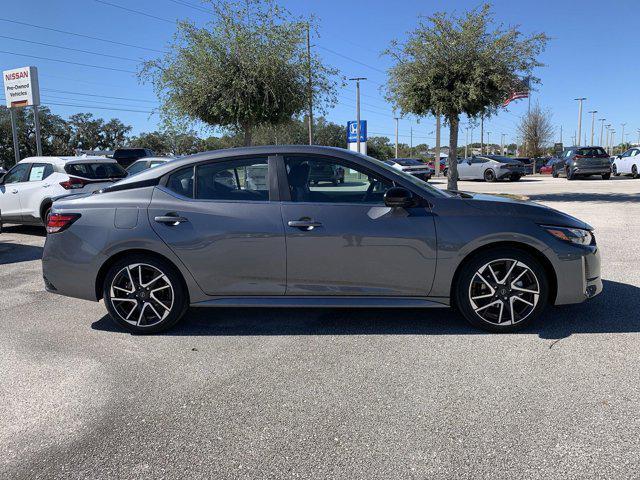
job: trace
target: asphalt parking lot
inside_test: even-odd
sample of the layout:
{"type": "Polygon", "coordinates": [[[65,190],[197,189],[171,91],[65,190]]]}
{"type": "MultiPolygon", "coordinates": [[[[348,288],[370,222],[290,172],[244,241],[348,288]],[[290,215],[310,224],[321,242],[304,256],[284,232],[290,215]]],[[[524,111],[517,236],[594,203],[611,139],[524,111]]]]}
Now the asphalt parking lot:
{"type": "Polygon", "coordinates": [[[516,183],[460,182],[463,190],[524,195],[592,223],[603,255],[604,294],[583,305],[549,309],[539,322],[521,334],[501,335],[478,332],[450,311],[304,310],[192,310],[177,328],[162,336],[135,336],[122,332],[107,319],[103,305],[47,294],[43,289],[39,260],[45,238],[38,228],[8,227],[0,237],[0,478],[475,478],[640,478],[640,180],[617,178],[610,181],[526,178],[516,183]]]}

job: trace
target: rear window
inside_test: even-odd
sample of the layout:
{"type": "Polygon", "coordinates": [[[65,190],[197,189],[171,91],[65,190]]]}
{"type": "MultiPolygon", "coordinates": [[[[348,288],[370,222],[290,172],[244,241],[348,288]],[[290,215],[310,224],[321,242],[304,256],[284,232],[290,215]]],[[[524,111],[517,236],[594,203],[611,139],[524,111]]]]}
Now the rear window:
{"type": "Polygon", "coordinates": [[[600,147],[594,147],[590,148],[580,148],[575,151],[575,154],[588,157],[599,157],[603,158],[608,156],[604,149],[600,147]]]}
{"type": "Polygon", "coordinates": [[[115,150],[113,157],[115,159],[124,159],[139,158],[147,156],[147,153],[145,149],[126,149],[124,150],[115,150]]]}
{"type": "Polygon", "coordinates": [[[424,163],[416,159],[397,159],[396,162],[401,165],[404,166],[408,166],[421,165],[424,163]]]}
{"type": "Polygon", "coordinates": [[[88,179],[98,179],[119,178],[123,178],[127,176],[126,170],[116,163],[73,163],[65,165],[65,172],[72,176],[82,177],[88,179]]]}

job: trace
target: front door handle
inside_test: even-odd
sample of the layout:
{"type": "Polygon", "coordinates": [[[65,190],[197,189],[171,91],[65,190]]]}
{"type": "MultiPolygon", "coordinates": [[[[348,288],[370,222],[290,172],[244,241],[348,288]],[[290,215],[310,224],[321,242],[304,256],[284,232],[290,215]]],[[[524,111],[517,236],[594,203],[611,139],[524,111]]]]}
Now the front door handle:
{"type": "Polygon", "coordinates": [[[298,228],[301,230],[308,231],[312,230],[317,227],[321,227],[323,223],[308,219],[302,219],[298,220],[292,220],[288,221],[288,227],[298,228]]]}
{"type": "Polygon", "coordinates": [[[181,223],[188,222],[187,218],[179,216],[175,214],[169,214],[162,216],[157,216],[153,219],[157,222],[173,226],[177,226],[181,223]]]}
{"type": "Polygon", "coordinates": [[[13,194],[17,194],[18,193],[18,189],[12,189],[11,193],[13,194]]]}

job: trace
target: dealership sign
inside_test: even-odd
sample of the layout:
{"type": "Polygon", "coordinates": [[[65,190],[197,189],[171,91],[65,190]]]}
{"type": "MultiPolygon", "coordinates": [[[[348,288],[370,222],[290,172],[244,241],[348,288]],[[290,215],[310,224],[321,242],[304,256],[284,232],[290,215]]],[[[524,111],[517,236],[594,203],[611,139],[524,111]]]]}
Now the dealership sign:
{"type": "Polygon", "coordinates": [[[39,88],[37,71],[37,67],[23,67],[3,72],[4,90],[6,101],[6,107],[13,107],[38,106],[40,102],[39,88]]]}
{"type": "MultiPolygon", "coordinates": [[[[347,128],[347,143],[355,143],[358,141],[357,128],[357,121],[348,121],[347,128]]],[[[366,120],[360,120],[360,142],[367,142],[367,124],[366,120]]]]}

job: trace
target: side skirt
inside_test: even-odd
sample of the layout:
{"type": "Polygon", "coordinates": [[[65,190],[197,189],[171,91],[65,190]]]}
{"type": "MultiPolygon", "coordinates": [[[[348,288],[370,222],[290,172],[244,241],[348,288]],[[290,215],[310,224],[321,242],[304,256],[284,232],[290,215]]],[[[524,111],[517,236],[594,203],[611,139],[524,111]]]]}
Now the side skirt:
{"type": "Polygon", "coordinates": [[[194,307],[286,307],[291,308],[300,307],[323,308],[449,308],[449,299],[439,298],[435,300],[419,297],[382,297],[354,296],[350,297],[324,296],[288,296],[284,296],[246,297],[212,297],[211,299],[190,304],[194,307]]]}

